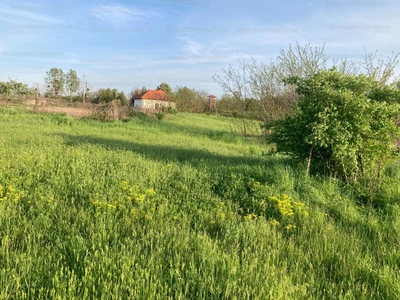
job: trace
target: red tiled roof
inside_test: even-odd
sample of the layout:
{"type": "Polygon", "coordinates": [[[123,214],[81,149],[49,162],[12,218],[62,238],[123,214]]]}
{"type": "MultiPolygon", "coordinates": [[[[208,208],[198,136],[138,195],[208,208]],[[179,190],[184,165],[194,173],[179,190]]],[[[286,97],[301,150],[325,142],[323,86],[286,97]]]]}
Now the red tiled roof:
{"type": "Polygon", "coordinates": [[[217,98],[214,94],[210,94],[208,97],[213,99],[217,98]]]}
{"type": "Polygon", "coordinates": [[[168,100],[167,94],[164,91],[160,90],[149,90],[145,92],[133,97],[132,99],[141,99],[158,100],[168,100]]]}

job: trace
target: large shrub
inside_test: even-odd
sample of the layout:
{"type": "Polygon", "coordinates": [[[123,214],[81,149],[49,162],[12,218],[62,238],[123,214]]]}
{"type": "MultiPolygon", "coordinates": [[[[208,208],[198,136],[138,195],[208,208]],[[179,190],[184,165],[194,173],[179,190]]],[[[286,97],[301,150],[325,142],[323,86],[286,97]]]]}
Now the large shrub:
{"type": "Polygon", "coordinates": [[[349,181],[356,181],[363,179],[369,181],[379,178],[383,166],[392,156],[396,147],[395,139],[399,132],[396,126],[396,119],[399,114],[400,92],[396,87],[386,86],[380,87],[378,82],[369,77],[363,75],[351,76],[340,73],[335,69],[321,71],[305,78],[291,77],[286,79],[284,83],[295,85],[299,98],[293,114],[265,126],[273,131],[268,140],[277,144],[277,150],[291,155],[296,158],[308,161],[308,167],[318,172],[322,172],[349,181]]]}

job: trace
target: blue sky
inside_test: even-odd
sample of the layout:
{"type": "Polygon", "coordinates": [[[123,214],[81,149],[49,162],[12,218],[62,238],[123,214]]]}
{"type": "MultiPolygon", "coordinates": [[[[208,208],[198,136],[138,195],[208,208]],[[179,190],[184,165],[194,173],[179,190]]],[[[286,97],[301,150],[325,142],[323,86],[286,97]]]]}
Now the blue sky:
{"type": "Polygon", "coordinates": [[[282,0],[273,2],[225,0],[155,0],[146,2],[136,1],[46,1],[40,0],[35,2],[2,0],[0,6],[0,80],[16,79],[29,84],[43,84],[46,71],[53,67],[62,68],[65,72],[71,69],[75,70],[81,79],[84,74],[90,88],[111,87],[129,93],[133,88],[145,86],[151,89],[166,81],[171,87],[186,86],[203,90],[220,96],[223,92],[211,77],[230,65],[236,66],[241,59],[249,61],[252,57],[259,61],[267,62],[277,57],[280,48],[287,49],[289,45],[297,42],[301,45],[322,46],[325,42],[325,52],[333,57],[348,57],[360,60],[365,47],[369,53],[378,50],[378,58],[384,58],[394,52],[400,52],[400,23],[398,17],[400,10],[400,1],[304,1],[282,0]]]}

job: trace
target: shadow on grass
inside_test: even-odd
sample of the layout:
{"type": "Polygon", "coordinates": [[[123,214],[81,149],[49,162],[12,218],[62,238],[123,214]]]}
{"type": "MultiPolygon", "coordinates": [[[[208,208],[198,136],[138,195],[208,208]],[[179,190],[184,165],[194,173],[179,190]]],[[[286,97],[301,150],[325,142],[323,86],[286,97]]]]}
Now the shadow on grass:
{"type": "Polygon", "coordinates": [[[187,163],[198,166],[199,165],[207,165],[211,166],[222,165],[234,165],[245,164],[251,166],[262,164],[265,158],[258,156],[225,156],[212,153],[204,149],[188,149],[167,145],[161,145],[157,144],[151,145],[138,143],[130,141],[117,140],[88,135],[78,136],[67,134],[60,134],[68,145],[91,144],[105,147],[111,150],[120,150],[131,151],[153,160],[164,162],[178,162],[187,163]]]}
{"type": "Polygon", "coordinates": [[[234,143],[239,142],[246,139],[241,134],[229,131],[229,128],[226,128],[226,130],[214,129],[213,128],[201,127],[188,124],[177,124],[172,122],[158,121],[151,119],[141,119],[133,117],[132,121],[146,122],[146,124],[152,126],[156,127],[160,130],[165,133],[177,133],[177,132],[194,137],[205,137],[214,140],[225,141],[223,142],[234,143]]]}
{"type": "Polygon", "coordinates": [[[275,174],[287,166],[292,167],[289,159],[282,157],[270,157],[257,155],[231,156],[219,155],[211,152],[206,149],[197,149],[183,148],[169,145],[151,144],[143,144],[132,141],[127,141],[115,139],[105,138],[89,135],[75,135],[62,133],[57,135],[62,137],[68,145],[90,144],[104,147],[111,150],[118,150],[131,151],[151,160],[158,161],[164,163],[176,162],[189,164],[196,167],[209,169],[212,174],[220,174],[224,176],[230,176],[231,173],[237,174],[242,177],[253,178],[257,181],[268,184],[275,182],[275,174]]]}

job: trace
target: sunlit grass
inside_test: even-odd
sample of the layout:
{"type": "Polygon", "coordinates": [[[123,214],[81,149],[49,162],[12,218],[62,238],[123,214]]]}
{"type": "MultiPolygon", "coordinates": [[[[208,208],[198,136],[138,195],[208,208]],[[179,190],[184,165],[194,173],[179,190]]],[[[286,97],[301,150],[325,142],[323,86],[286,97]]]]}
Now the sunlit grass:
{"type": "Polygon", "coordinates": [[[270,147],[259,140],[244,138],[230,129],[228,119],[217,116],[179,114],[163,121],[134,118],[126,122],[101,123],[93,120],[75,120],[65,116],[28,113],[22,110],[0,108],[0,299],[148,299],[397,299],[400,292],[400,216],[399,163],[394,161],[387,171],[379,207],[360,204],[353,189],[333,179],[305,176],[304,167],[295,165],[283,157],[261,155],[270,147]]]}

